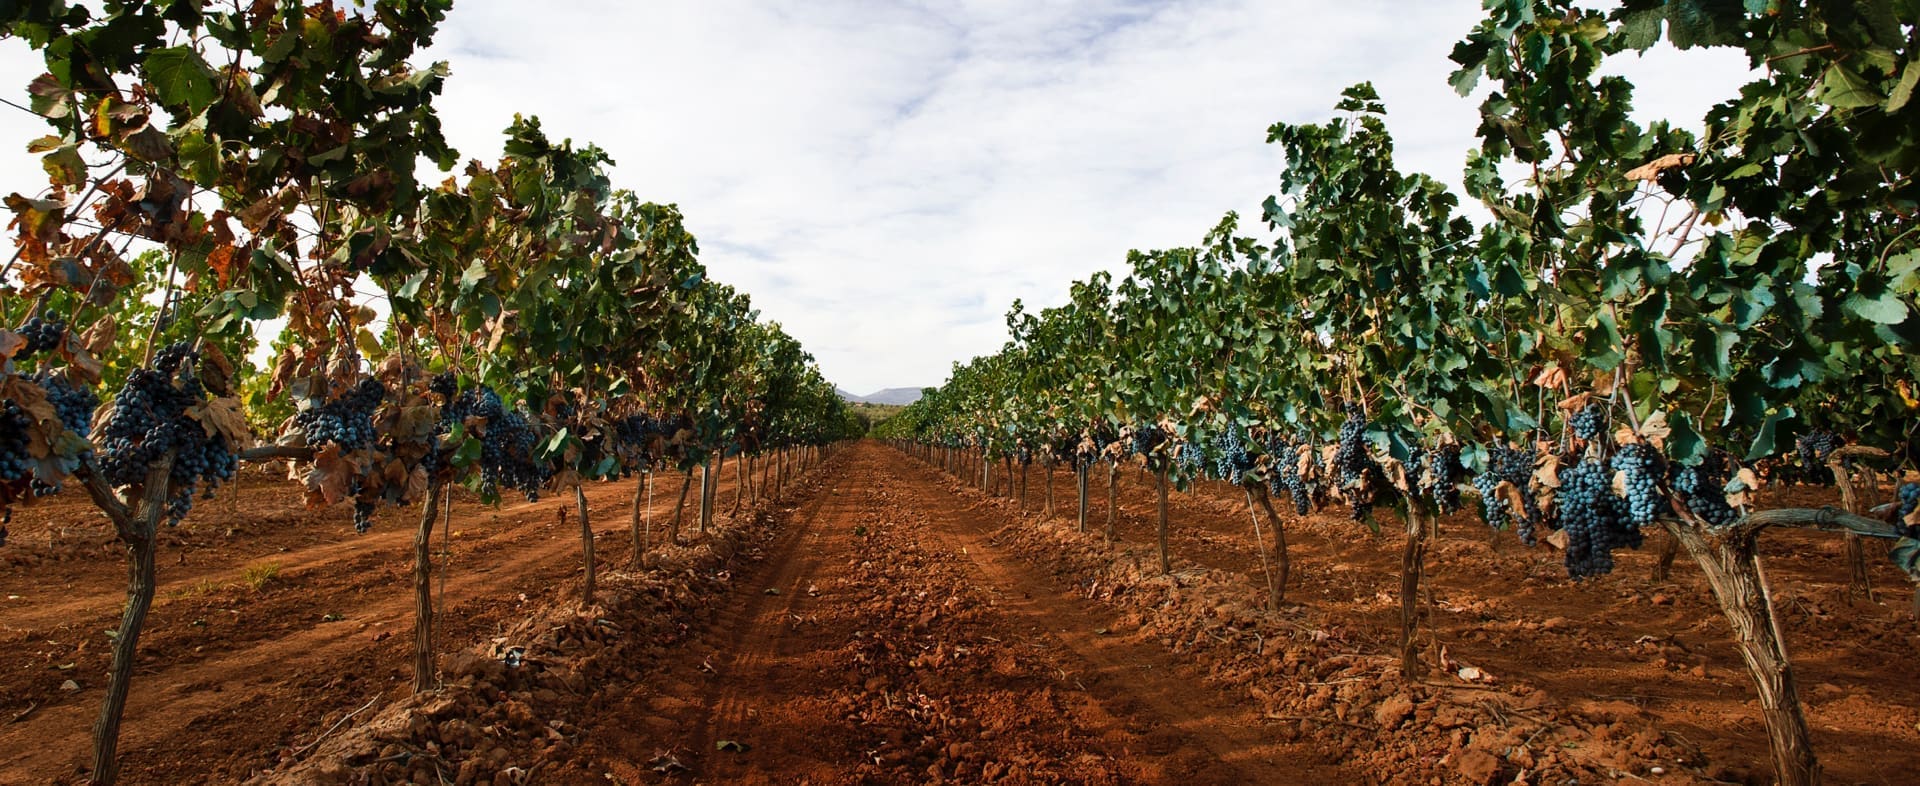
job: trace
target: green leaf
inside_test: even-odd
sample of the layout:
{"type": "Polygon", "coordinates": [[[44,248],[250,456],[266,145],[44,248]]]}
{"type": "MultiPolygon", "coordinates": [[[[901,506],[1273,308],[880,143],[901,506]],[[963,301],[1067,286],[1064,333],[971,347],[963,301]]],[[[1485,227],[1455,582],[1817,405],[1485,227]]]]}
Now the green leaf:
{"type": "Polygon", "coordinates": [[[480,459],[484,446],[480,439],[469,437],[462,441],[450,460],[450,464],[455,467],[462,468],[470,466],[480,459]]]}
{"type": "Polygon", "coordinates": [[[1797,415],[1791,407],[1786,407],[1766,418],[1749,448],[1746,460],[1751,461],[1773,455],[1777,450],[1777,426],[1782,422],[1793,418],[1797,415]]]}
{"type": "Polygon", "coordinates": [[[1622,343],[1615,321],[1610,313],[1602,311],[1596,314],[1594,324],[1587,332],[1584,349],[1584,356],[1597,370],[1610,371],[1625,358],[1622,343]]]}
{"type": "Polygon", "coordinates": [[[488,271],[483,259],[476,258],[469,265],[463,273],[459,281],[460,288],[463,293],[472,291],[474,287],[488,277],[488,271]]]}
{"type": "Polygon", "coordinates": [[[197,114],[212,104],[217,97],[216,73],[195,49],[185,45],[152,50],[147,54],[144,65],[147,82],[157,99],[164,105],[171,107],[186,106],[189,114],[197,114]]]}
{"type": "Polygon", "coordinates": [[[1836,62],[1829,66],[1822,78],[1816,99],[1836,108],[1855,108],[1880,105],[1884,98],[1877,94],[1866,79],[1845,66],[1843,62],[1836,62]]]}
{"type": "Polygon", "coordinates": [[[1885,105],[1885,111],[1891,114],[1899,111],[1910,102],[1916,86],[1920,84],[1920,64],[1909,63],[1902,73],[1901,77],[1892,90],[1885,105]]]}
{"type": "Polygon", "coordinates": [[[1453,72],[1448,79],[1449,83],[1459,96],[1466,96],[1470,94],[1480,78],[1483,69],[1477,65],[1469,65],[1453,72]]]}
{"type": "Polygon", "coordinates": [[[1881,291],[1877,295],[1870,297],[1861,292],[1856,292],[1843,303],[1843,308],[1856,316],[1880,324],[1898,324],[1907,318],[1907,306],[1891,292],[1881,291]]]}
{"type": "Polygon", "coordinates": [[[1705,441],[1693,426],[1691,415],[1677,411],[1670,414],[1668,422],[1672,431],[1668,440],[1668,453],[1670,458],[1684,464],[1689,464],[1697,462],[1705,457],[1705,441]]]}

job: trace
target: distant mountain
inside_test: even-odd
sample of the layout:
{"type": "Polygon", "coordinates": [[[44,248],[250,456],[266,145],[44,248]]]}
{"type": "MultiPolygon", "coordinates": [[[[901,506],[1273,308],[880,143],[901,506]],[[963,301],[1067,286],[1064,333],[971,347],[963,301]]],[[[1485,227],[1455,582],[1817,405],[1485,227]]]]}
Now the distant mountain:
{"type": "Polygon", "coordinates": [[[843,389],[835,388],[841,398],[850,402],[902,406],[910,404],[918,400],[921,396],[922,389],[915,387],[901,387],[884,389],[865,396],[857,395],[843,389]]]}
{"type": "Polygon", "coordinates": [[[916,402],[921,397],[922,389],[917,387],[901,387],[881,390],[866,396],[862,399],[868,403],[904,406],[916,402]]]}

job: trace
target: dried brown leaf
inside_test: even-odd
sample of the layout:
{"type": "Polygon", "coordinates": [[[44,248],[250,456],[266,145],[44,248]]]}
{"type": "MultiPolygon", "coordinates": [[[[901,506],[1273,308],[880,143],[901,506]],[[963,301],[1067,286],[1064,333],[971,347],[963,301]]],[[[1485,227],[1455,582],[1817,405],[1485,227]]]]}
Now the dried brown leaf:
{"type": "Polygon", "coordinates": [[[1652,161],[1630,170],[1625,175],[1627,179],[1639,181],[1651,181],[1656,179],[1660,173],[1668,169],[1689,166],[1697,159],[1696,154],[1689,152],[1681,152],[1664,155],[1652,161]]]}

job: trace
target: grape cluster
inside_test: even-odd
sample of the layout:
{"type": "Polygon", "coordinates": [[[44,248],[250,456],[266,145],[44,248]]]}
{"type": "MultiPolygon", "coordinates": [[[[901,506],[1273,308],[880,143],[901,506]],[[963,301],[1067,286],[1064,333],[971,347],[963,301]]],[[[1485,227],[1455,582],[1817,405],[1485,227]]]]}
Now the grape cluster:
{"type": "Polygon", "coordinates": [[[1725,457],[1715,452],[1698,466],[1670,468],[1670,485],[1680,496],[1690,511],[1711,526],[1720,527],[1730,525],[1739,518],[1739,513],[1729,505],[1725,497],[1725,457]]]}
{"type": "Polygon", "coordinates": [[[1644,541],[1640,530],[1627,518],[1625,501],[1612,494],[1608,471],[1597,459],[1586,459],[1560,473],[1561,486],[1556,501],[1558,519],[1567,536],[1565,563],[1570,576],[1577,579],[1610,573],[1614,567],[1613,550],[1622,547],[1637,548],[1644,541]]]}
{"type": "Polygon", "coordinates": [[[335,444],[343,451],[355,451],[370,444],[374,441],[373,413],[386,396],[386,387],[375,378],[362,379],[348,394],[332,402],[300,412],[295,417],[295,424],[305,434],[308,445],[317,447],[327,443],[335,444]]]}
{"type": "Polygon", "coordinates": [[[453,424],[477,420],[483,424],[476,434],[482,441],[482,451],[479,463],[482,475],[480,493],[485,497],[494,497],[501,488],[512,488],[524,493],[528,501],[537,501],[539,491],[550,475],[549,468],[535,460],[534,452],[539,440],[532,427],[521,412],[507,409],[497,394],[490,387],[480,386],[461,391],[442,411],[440,434],[449,433],[453,424]]]}
{"type": "Polygon", "coordinates": [[[1312,491],[1300,473],[1301,451],[1305,451],[1310,462],[1313,455],[1311,446],[1305,443],[1291,443],[1281,437],[1270,439],[1267,449],[1274,469],[1269,479],[1271,493],[1277,496],[1283,491],[1290,495],[1295,505],[1297,514],[1303,516],[1310,512],[1312,505],[1312,491]]]}
{"type": "Polygon", "coordinates": [[[1107,448],[1118,441],[1119,435],[1110,427],[1103,425],[1088,430],[1087,439],[1082,443],[1082,447],[1090,447],[1092,451],[1083,457],[1084,462],[1088,465],[1098,461],[1103,456],[1107,455],[1107,448]]]}
{"type": "Polygon", "coordinates": [[[1461,503],[1459,484],[1464,468],[1460,460],[1460,447],[1454,443],[1444,443],[1431,450],[1425,451],[1414,461],[1414,467],[1420,478],[1420,492],[1434,500],[1437,511],[1443,515],[1450,514],[1460,509],[1461,503]]]}
{"type": "Polygon", "coordinates": [[[197,360],[197,353],[185,342],[170,345],[155,355],[153,367],[133,370],[114,398],[113,407],[102,426],[99,443],[99,466],[106,480],[119,487],[143,483],[152,464],[171,451],[174,458],[169,479],[168,522],[177,524],[191,509],[193,492],[204,482],[209,493],[222,482],[231,479],[237,469],[237,459],[223,435],[210,435],[200,422],[186,414],[188,409],[204,401],[207,394],[191,362],[197,360]]]}
{"type": "Polygon", "coordinates": [[[1195,473],[1203,466],[1204,458],[1199,448],[1191,443],[1183,442],[1178,446],[1175,456],[1175,462],[1184,473],[1195,473]]]}
{"type": "Polygon", "coordinates": [[[1592,440],[1600,434],[1604,426],[1604,409],[1599,402],[1590,402],[1580,410],[1568,416],[1567,421],[1569,427],[1578,438],[1585,440],[1592,440]]]}
{"type": "Polygon", "coordinates": [[[28,478],[32,471],[28,449],[28,434],[32,424],[30,418],[12,399],[0,403],[0,482],[9,483],[28,478]]]}
{"type": "Polygon", "coordinates": [[[1642,443],[1624,445],[1611,459],[1611,468],[1621,474],[1625,487],[1628,518],[1638,528],[1652,525],[1663,506],[1658,483],[1661,476],[1659,469],[1659,457],[1649,445],[1642,443]]]}
{"type": "Polygon", "coordinates": [[[364,493],[365,489],[362,483],[362,477],[357,476],[352,479],[349,490],[349,495],[353,500],[353,525],[356,532],[363,534],[371,530],[373,523],[373,517],[378,505],[377,499],[369,499],[364,493]]]}
{"type": "Polygon", "coordinates": [[[649,461],[653,458],[649,453],[654,435],[669,437],[678,430],[678,421],[664,417],[656,417],[643,413],[639,413],[620,418],[614,422],[614,439],[619,444],[639,449],[644,460],[649,461]]]}
{"type": "Polygon", "coordinates": [[[1829,456],[1843,445],[1842,439],[1830,431],[1817,429],[1801,435],[1796,440],[1796,450],[1803,475],[1808,482],[1821,483],[1832,483],[1832,471],[1825,465],[1829,456]]]}
{"type": "Polygon", "coordinates": [[[1337,446],[1333,461],[1340,485],[1345,490],[1354,521],[1366,521],[1375,502],[1384,477],[1378,463],[1368,450],[1364,439],[1365,419],[1362,409],[1356,404],[1348,403],[1345,408],[1346,418],[1339,431],[1337,446]]]}
{"type": "Polygon", "coordinates": [[[59,346],[65,338],[66,326],[64,322],[45,320],[38,316],[32,316],[16,332],[27,342],[16,354],[16,358],[27,358],[44,351],[50,350],[59,346]]]}
{"type": "Polygon", "coordinates": [[[1129,451],[1134,455],[1151,455],[1166,439],[1165,433],[1157,424],[1141,422],[1135,424],[1131,427],[1129,451]]]}
{"type": "Polygon", "coordinates": [[[100,403],[99,396],[90,389],[76,387],[63,375],[56,375],[43,371],[32,377],[46,391],[50,402],[55,408],[63,425],[70,431],[83,438],[88,436],[93,415],[100,403]]]}
{"type": "Polygon", "coordinates": [[[1213,439],[1216,452],[1213,468],[1215,476],[1235,485],[1239,485],[1244,477],[1253,469],[1254,460],[1247,450],[1241,429],[1237,426],[1230,425],[1225,432],[1213,439]]]}
{"type": "Polygon", "coordinates": [[[1531,546],[1536,543],[1535,525],[1538,517],[1530,486],[1536,454],[1532,448],[1522,450],[1503,444],[1494,444],[1489,453],[1487,471],[1477,474],[1472,481],[1482,500],[1482,516],[1488,525],[1502,531],[1511,523],[1517,522],[1516,532],[1524,544],[1531,546]],[[1497,487],[1503,481],[1511,484],[1518,490],[1524,510],[1512,511],[1510,501],[1498,493],[1497,487]]]}
{"type": "Polygon", "coordinates": [[[1898,504],[1892,525],[1903,537],[1920,539],[1920,526],[1910,526],[1906,523],[1906,519],[1920,504],[1920,483],[1907,482],[1900,486],[1898,490],[1898,504]]]}

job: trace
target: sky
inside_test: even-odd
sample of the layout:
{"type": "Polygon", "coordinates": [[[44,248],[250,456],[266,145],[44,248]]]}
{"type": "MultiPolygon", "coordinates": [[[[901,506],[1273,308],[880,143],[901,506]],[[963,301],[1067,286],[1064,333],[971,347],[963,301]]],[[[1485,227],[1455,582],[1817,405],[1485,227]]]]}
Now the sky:
{"type": "MultiPolygon", "coordinates": [[[[614,158],[614,185],[682,207],[712,276],[749,292],[764,318],[778,322],[813,354],[830,380],[855,393],[939,384],[954,362],[997,351],[1006,339],[1004,316],[1015,297],[1034,309],[1064,303],[1069,283],[1099,270],[1122,271],[1127,250],[1191,246],[1230,209],[1254,227],[1263,198],[1274,191],[1284,161],[1264,139],[1271,123],[1324,122],[1345,85],[1371,80],[1385,100],[1400,166],[1456,183],[1476,126],[1478,97],[1459,97],[1447,83],[1449,50],[1482,16],[1477,0],[1120,2],[991,0],[934,3],[838,0],[665,2],[458,0],[425,60],[448,60],[453,73],[436,105],[449,137],[464,157],[493,161],[514,113],[538,116],[549,135],[600,145],[614,158]]],[[[1612,67],[1637,84],[1636,116],[1696,128],[1703,111],[1745,81],[1746,63],[1735,53],[1659,50],[1612,67]]],[[[44,133],[31,115],[0,110],[0,140],[19,140],[0,156],[1,192],[39,188],[45,181],[23,143],[44,133]]],[[[24,84],[41,70],[34,52],[0,41],[0,79],[20,86],[10,96],[24,104],[24,84]]]]}

